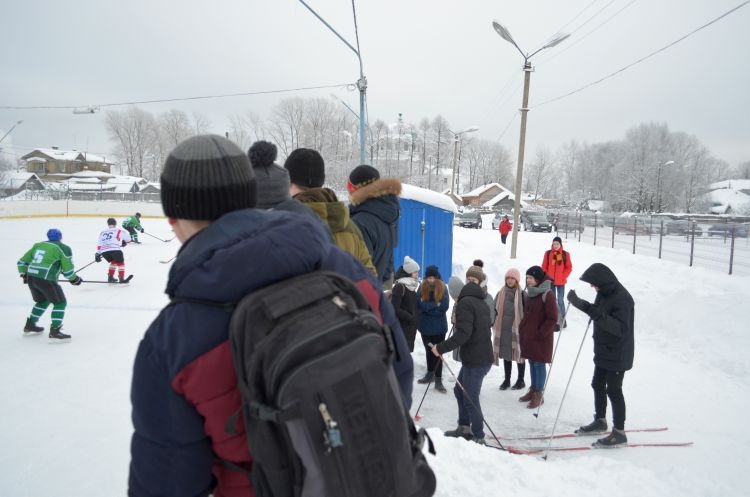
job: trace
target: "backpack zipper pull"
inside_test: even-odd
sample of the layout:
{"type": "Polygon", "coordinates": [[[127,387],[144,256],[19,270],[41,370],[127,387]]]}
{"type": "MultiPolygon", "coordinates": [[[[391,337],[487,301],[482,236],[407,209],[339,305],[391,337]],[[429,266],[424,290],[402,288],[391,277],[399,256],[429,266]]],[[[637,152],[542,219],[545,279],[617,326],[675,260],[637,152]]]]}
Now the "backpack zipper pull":
{"type": "Polygon", "coordinates": [[[341,433],[338,427],[338,423],[333,419],[328,410],[327,405],[323,402],[321,402],[318,407],[320,413],[326,427],[324,434],[324,440],[327,448],[326,452],[330,453],[332,449],[342,446],[341,433]]]}

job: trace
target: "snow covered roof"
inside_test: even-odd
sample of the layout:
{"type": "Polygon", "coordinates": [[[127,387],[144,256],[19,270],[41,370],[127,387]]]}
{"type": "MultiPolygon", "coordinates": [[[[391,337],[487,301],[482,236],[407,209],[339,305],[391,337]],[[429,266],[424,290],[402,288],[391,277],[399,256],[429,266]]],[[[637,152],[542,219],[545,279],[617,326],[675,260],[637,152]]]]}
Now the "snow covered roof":
{"type": "Polygon", "coordinates": [[[453,213],[457,211],[456,206],[452,200],[444,194],[412,185],[402,183],[402,190],[400,196],[402,198],[413,200],[437,207],[453,213]]]}
{"type": "Polygon", "coordinates": [[[39,179],[35,173],[24,172],[16,171],[11,171],[13,172],[0,173],[0,188],[20,188],[24,183],[33,178],[39,179]]]}
{"type": "Polygon", "coordinates": [[[114,175],[106,182],[109,184],[129,184],[136,183],[140,185],[148,184],[148,182],[145,178],[132,176],[114,175]]]}
{"type": "Polygon", "coordinates": [[[103,183],[97,178],[93,177],[78,177],[72,176],[68,179],[64,181],[72,185],[77,184],[96,184],[98,185],[103,183]]]}
{"type": "MultiPolygon", "coordinates": [[[[501,201],[506,199],[515,200],[515,196],[512,192],[505,190],[497,195],[491,199],[487,201],[482,204],[483,207],[493,207],[501,201]]],[[[522,198],[520,202],[521,207],[524,208],[528,205],[522,198]]]]}
{"type": "Polygon", "coordinates": [[[480,186],[469,192],[462,195],[463,197],[470,196],[479,196],[494,187],[499,188],[504,191],[508,192],[510,191],[498,183],[491,183],[484,185],[480,186]]]}
{"type": "Polygon", "coordinates": [[[726,213],[730,210],[736,212],[742,212],[746,210],[750,211],[750,196],[734,188],[734,182],[732,189],[725,188],[714,190],[708,193],[709,198],[713,205],[709,210],[713,213],[722,214],[726,213]]]}
{"type": "Polygon", "coordinates": [[[74,150],[65,150],[49,148],[38,148],[20,158],[25,160],[29,160],[32,153],[39,152],[55,160],[70,161],[80,161],[108,163],[103,156],[96,155],[91,153],[74,150]]]}
{"type": "Polygon", "coordinates": [[[101,183],[96,184],[84,183],[70,183],[68,188],[72,191],[108,191],[106,192],[114,191],[116,187],[113,185],[109,186],[101,183]]]}
{"type": "Polygon", "coordinates": [[[73,178],[113,178],[116,176],[102,171],[83,170],[83,171],[76,172],[70,175],[73,178]]]}
{"type": "Polygon", "coordinates": [[[750,189],[750,179],[731,179],[714,183],[709,186],[709,190],[723,189],[746,190],[750,189]]]}

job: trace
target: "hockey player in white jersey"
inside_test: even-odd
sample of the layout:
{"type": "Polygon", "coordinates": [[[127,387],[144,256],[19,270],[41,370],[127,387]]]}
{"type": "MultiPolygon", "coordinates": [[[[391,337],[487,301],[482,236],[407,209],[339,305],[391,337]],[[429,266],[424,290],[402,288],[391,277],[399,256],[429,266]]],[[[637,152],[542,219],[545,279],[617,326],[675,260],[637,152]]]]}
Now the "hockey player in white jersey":
{"type": "Polygon", "coordinates": [[[118,283],[118,279],[115,278],[115,272],[118,273],[119,282],[123,283],[127,281],[125,277],[125,263],[122,248],[132,241],[132,239],[128,231],[118,228],[116,220],[110,217],[107,221],[108,228],[102,231],[99,236],[97,248],[95,255],[96,262],[100,262],[103,258],[109,262],[108,275],[108,283],[118,283]]]}

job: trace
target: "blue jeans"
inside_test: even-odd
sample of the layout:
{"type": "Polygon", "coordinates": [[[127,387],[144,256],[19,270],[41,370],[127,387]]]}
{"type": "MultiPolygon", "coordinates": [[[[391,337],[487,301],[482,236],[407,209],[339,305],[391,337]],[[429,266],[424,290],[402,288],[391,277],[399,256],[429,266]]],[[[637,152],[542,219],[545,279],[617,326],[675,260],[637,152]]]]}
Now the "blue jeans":
{"type": "Polygon", "coordinates": [[[491,368],[491,364],[488,365],[470,368],[463,366],[460,370],[458,376],[458,380],[453,390],[458,404],[458,424],[464,426],[471,425],[472,433],[475,438],[484,438],[483,419],[479,397],[484,378],[491,368]],[[461,388],[459,384],[466,390],[468,397],[461,388]]]}
{"type": "Polygon", "coordinates": [[[556,295],[559,312],[558,323],[562,324],[564,320],[565,314],[565,285],[553,285],[552,288],[556,295]]]}
{"type": "Polygon", "coordinates": [[[529,360],[529,366],[531,378],[531,383],[534,388],[538,391],[543,391],[545,386],[546,378],[546,365],[544,362],[540,362],[529,360]]]}

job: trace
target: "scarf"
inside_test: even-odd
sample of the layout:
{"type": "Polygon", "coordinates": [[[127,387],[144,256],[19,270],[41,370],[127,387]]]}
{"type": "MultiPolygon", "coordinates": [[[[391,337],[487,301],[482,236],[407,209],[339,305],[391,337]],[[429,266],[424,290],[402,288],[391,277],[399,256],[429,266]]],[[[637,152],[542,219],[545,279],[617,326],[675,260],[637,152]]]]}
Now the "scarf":
{"type": "Polygon", "coordinates": [[[519,326],[523,316],[522,296],[520,288],[517,283],[515,289],[511,289],[505,285],[498,293],[495,298],[495,307],[497,315],[493,325],[493,338],[494,364],[499,365],[501,342],[502,325],[506,292],[514,291],[514,318],[511,329],[512,337],[512,360],[516,362],[525,362],[520,356],[520,349],[519,326]]]}
{"type": "Polygon", "coordinates": [[[397,279],[395,283],[397,284],[399,283],[406,287],[409,291],[416,292],[418,285],[418,280],[410,276],[408,276],[397,279]]]}

